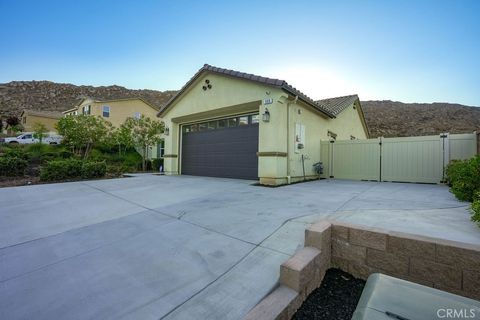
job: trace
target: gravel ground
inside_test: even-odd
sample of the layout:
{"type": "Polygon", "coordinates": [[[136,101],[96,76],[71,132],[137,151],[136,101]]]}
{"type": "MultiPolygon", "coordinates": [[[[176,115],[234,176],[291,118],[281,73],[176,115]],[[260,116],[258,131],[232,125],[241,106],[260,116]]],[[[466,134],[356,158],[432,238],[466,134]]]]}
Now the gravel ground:
{"type": "Polygon", "coordinates": [[[359,300],[365,284],[364,280],[354,278],[353,276],[338,269],[329,269],[326,273],[324,278],[320,287],[313,291],[295,314],[292,319],[300,320],[309,319],[321,319],[350,320],[359,300]]]}

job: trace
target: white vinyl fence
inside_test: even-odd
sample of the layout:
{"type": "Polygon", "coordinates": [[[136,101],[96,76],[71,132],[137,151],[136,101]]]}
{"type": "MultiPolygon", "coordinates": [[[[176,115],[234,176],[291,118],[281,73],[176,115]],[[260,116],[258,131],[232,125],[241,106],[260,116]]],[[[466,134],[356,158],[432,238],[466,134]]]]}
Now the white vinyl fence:
{"type": "Polygon", "coordinates": [[[328,141],[322,141],[320,158],[324,166],[324,178],[331,178],[355,180],[388,181],[402,182],[439,183],[444,180],[444,168],[452,159],[467,159],[475,156],[477,149],[477,133],[467,134],[445,134],[435,136],[406,137],[398,138],[382,138],[362,140],[328,141]]]}

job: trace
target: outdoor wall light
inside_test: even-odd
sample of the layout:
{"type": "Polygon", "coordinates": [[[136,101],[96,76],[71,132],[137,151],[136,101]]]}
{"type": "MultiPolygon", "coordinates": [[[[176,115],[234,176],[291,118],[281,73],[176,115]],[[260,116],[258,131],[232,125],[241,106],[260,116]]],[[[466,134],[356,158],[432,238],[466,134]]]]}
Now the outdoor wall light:
{"type": "Polygon", "coordinates": [[[269,122],[270,120],[270,113],[268,109],[269,108],[265,108],[265,110],[263,114],[262,113],[262,118],[263,122],[269,122]]]}
{"type": "Polygon", "coordinates": [[[169,134],[169,129],[170,128],[166,127],[164,129],[164,135],[168,136],[169,134]]]}

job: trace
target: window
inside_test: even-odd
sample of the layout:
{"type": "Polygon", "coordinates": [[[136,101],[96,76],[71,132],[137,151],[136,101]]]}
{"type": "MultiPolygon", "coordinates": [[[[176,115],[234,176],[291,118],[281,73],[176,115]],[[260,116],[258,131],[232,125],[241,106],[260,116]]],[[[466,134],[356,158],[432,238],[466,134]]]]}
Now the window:
{"type": "Polygon", "coordinates": [[[216,129],[217,127],[217,121],[211,121],[209,122],[208,123],[208,128],[209,130],[216,129]]]}
{"type": "Polygon", "coordinates": [[[78,111],[74,111],[73,114],[74,115],[78,115],[78,111]]]}
{"type": "Polygon", "coordinates": [[[22,118],[23,124],[26,124],[27,118],[28,117],[24,117],[22,118]]]}
{"type": "Polygon", "coordinates": [[[157,146],[157,158],[163,158],[164,154],[165,143],[163,139],[157,146]]]}
{"type": "Polygon", "coordinates": [[[244,125],[248,125],[249,120],[247,119],[250,117],[246,116],[241,116],[243,117],[239,117],[239,124],[240,126],[244,125]]]}
{"type": "Polygon", "coordinates": [[[221,129],[232,127],[242,126],[247,125],[258,124],[260,119],[259,114],[254,114],[252,115],[248,115],[237,117],[226,118],[217,120],[186,125],[182,125],[182,133],[185,133],[201,131],[221,129]]]}
{"type": "Polygon", "coordinates": [[[90,115],[91,113],[91,106],[89,105],[85,106],[83,106],[82,110],[82,114],[86,115],[90,115]]]}
{"type": "Polygon", "coordinates": [[[22,139],[31,139],[32,138],[32,134],[27,134],[23,136],[22,139]]]}
{"type": "Polygon", "coordinates": [[[103,117],[109,117],[110,115],[110,107],[105,105],[105,106],[102,107],[102,113],[103,117]]]}
{"type": "Polygon", "coordinates": [[[237,122],[238,118],[231,118],[227,120],[228,122],[228,127],[236,127],[238,122],[238,120],[237,122]]]}
{"type": "Polygon", "coordinates": [[[134,115],[135,120],[136,119],[140,119],[141,117],[141,113],[139,112],[135,112],[134,115]]]}

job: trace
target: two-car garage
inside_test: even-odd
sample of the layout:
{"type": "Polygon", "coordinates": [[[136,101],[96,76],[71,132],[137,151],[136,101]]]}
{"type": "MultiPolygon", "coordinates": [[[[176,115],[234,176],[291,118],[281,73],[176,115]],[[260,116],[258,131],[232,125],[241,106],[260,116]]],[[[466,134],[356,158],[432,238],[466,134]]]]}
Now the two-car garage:
{"type": "Polygon", "coordinates": [[[257,155],[258,147],[259,123],[258,114],[248,114],[246,115],[234,116],[226,118],[216,119],[182,125],[181,136],[181,173],[187,175],[193,175],[230,178],[249,179],[255,180],[258,179],[258,159],[257,155]]]}

